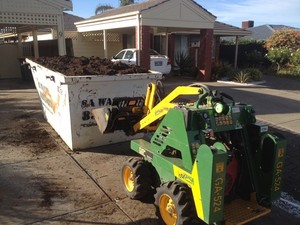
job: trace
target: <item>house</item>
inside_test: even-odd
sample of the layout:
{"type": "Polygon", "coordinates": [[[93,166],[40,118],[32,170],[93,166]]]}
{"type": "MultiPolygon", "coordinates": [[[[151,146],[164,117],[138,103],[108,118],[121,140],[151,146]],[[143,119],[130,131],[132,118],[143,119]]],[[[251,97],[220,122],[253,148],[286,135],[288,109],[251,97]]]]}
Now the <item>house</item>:
{"type": "Polygon", "coordinates": [[[56,30],[59,35],[57,39],[58,51],[60,55],[66,54],[63,19],[63,12],[67,10],[72,10],[72,2],[69,0],[14,0],[1,0],[0,5],[0,39],[14,35],[18,40],[18,44],[1,44],[0,57],[0,78],[9,78],[17,76],[20,76],[20,72],[17,58],[23,56],[22,33],[27,32],[32,32],[34,39],[34,54],[37,58],[39,51],[37,37],[37,30],[47,28],[52,28],[56,30]]]}
{"type": "Polygon", "coordinates": [[[183,52],[189,54],[194,60],[195,64],[200,70],[204,71],[206,81],[210,80],[210,75],[212,63],[218,60],[218,47],[221,36],[233,36],[237,37],[252,34],[249,31],[221,23],[216,21],[216,17],[194,1],[190,0],[152,0],[108,10],[105,12],[75,24],[79,32],[84,33],[90,32],[101,33],[102,48],[104,52],[104,57],[110,57],[114,54],[108,51],[112,49],[109,42],[108,33],[118,35],[122,42],[119,50],[123,48],[136,47],[139,51],[138,64],[149,69],[150,61],[148,53],[148,48],[154,48],[163,54],[167,54],[174,62],[175,55],[179,52],[183,52]]]}
{"type": "MultiPolygon", "coordinates": [[[[7,22],[5,25],[6,30],[2,30],[2,36],[14,34],[18,39],[18,44],[17,51],[14,46],[15,55],[24,56],[31,55],[37,57],[39,54],[38,48],[43,48],[42,43],[37,40],[54,39],[59,41],[54,41],[58,47],[58,54],[62,55],[67,53],[76,56],[96,56],[110,58],[120,50],[124,48],[134,47],[140,50],[138,59],[139,65],[149,68],[150,60],[147,49],[154,48],[163,54],[167,54],[174,63],[175,55],[182,52],[190,55],[196,65],[205,75],[205,80],[210,80],[210,72],[213,63],[218,61],[220,37],[228,36],[232,36],[236,38],[251,34],[251,32],[246,30],[216,21],[216,17],[194,1],[190,0],[151,0],[110,10],[85,20],[83,19],[63,12],[64,8],[60,9],[59,17],[60,25],[51,24],[47,24],[43,26],[26,26],[26,20],[22,24],[13,25],[7,28],[7,22]],[[33,40],[33,47],[26,47],[25,39],[29,40],[33,40]],[[76,25],[77,31],[75,31],[72,22],[76,25]]],[[[43,0],[39,1],[35,0],[29,0],[32,5],[38,4],[41,9],[49,7],[58,2],[65,3],[71,1],[55,0],[47,1],[46,6],[43,0]]],[[[57,46],[53,45],[51,49],[56,50],[57,46]]],[[[30,8],[25,8],[26,13],[30,11],[30,8]]],[[[15,0],[20,4],[23,0],[15,0]]]]}
{"type": "Polygon", "coordinates": [[[270,37],[275,31],[282,29],[291,29],[300,31],[300,29],[298,28],[282,25],[275,25],[267,24],[254,27],[254,21],[243,21],[242,24],[242,28],[248,30],[252,32],[252,34],[251,35],[246,37],[247,39],[251,39],[259,41],[263,41],[270,37]]]}

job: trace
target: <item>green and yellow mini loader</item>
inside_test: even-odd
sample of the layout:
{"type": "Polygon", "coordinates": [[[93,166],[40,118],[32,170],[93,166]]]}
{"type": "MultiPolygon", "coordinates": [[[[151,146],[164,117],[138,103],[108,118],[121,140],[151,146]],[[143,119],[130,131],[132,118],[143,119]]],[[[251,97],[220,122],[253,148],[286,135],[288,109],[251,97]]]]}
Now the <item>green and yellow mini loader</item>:
{"type": "Polygon", "coordinates": [[[113,106],[94,112],[95,117],[102,118],[101,132],[111,132],[115,129],[125,129],[128,134],[145,130],[153,132],[150,140],[140,139],[131,141],[131,149],[141,156],[132,158],[125,162],[122,168],[122,181],[126,194],[132,199],[140,199],[154,192],[157,215],[166,225],[191,225],[198,220],[207,224],[222,224],[233,225],[244,224],[269,213],[272,202],[280,198],[283,167],[286,149],[286,140],[281,135],[268,132],[268,126],[257,122],[254,110],[251,105],[236,103],[232,97],[224,93],[209,90],[205,85],[197,84],[189,86],[180,86],[159,102],[155,101],[156,85],[150,83],[143,107],[136,106],[134,98],[122,108],[113,106]],[[132,121],[136,122],[132,127],[132,121]],[[196,98],[192,101],[187,99],[196,98]],[[119,120],[121,126],[117,125],[119,120]]]}

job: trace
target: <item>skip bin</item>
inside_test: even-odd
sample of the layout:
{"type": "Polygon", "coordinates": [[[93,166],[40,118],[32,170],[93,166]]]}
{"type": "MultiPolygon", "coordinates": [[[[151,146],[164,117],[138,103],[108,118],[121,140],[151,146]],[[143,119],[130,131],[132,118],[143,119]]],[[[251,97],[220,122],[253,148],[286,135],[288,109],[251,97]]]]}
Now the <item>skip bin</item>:
{"type": "Polygon", "coordinates": [[[92,115],[91,110],[100,106],[105,101],[110,101],[115,98],[124,97],[144,97],[149,83],[162,79],[162,73],[156,73],[131,74],[123,75],[97,75],[75,76],[66,76],[60,73],[48,69],[29,59],[25,61],[30,64],[35,85],[41,101],[44,117],[63,140],[68,145],[70,149],[75,150],[82,149],[127,141],[136,138],[140,138],[143,134],[137,134],[132,136],[128,136],[122,131],[116,131],[113,133],[101,134],[92,115]]]}

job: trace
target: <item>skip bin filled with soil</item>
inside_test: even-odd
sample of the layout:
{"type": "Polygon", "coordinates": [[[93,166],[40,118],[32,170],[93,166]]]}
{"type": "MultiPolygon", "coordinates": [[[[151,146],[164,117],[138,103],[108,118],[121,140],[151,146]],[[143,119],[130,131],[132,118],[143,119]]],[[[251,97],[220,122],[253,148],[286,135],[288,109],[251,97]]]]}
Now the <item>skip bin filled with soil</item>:
{"type": "Polygon", "coordinates": [[[40,58],[36,60],[26,59],[26,62],[30,64],[33,77],[41,102],[45,118],[67,145],[73,150],[82,149],[126,141],[136,138],[141,137],[141,134],[129,135],[120,129],[112,133],[101,134],[92,113],[92,110],[116,102],[123,102],[122,99],[131,98],[139,99],[143,100],[149,83],[162,79],[162,74],[153,72],[134,66],[130,66],[120,63],[115,64],[106,59],[92,58],[80,57],[82,58],[68,57],[54,57],[40,58]]]}

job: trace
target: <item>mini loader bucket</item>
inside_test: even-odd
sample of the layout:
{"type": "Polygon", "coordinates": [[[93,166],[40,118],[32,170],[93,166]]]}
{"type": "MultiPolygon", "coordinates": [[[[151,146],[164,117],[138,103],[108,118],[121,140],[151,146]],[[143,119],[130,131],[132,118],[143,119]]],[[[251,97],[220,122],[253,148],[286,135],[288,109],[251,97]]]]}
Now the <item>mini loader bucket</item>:
{"type": "Polygon", "coordinates": [[[144,99],[141,97],[137,97],[131,98],[126,97],[122,98],[115,98],[112,102],[112,104],[98,108],[92,110],[92,113],[95,119],[101,134],[114,132],[116,130],[122,130],[128,135],[132,134],[133,130],[132,128],[134,124],[141,120],[143,116],[143,111],[144,99]]]}
{"type": "Polygon", "coordinates": [[[164,92],[163,90],[163,86],[161,82],[157,82],[156,84],[152,83],[149,84],[147,90],[145,98],[141,97],[130,97],[116,98],[111,101],[105,103],[106,105],[92,110],[92,113],[95,119],[101,134],[114,132],[116,130],[123,130],[127,135],[131,135],[137,132],[138,130],[134,128],[134,125],[138,124],[150,111],[154,106],[161,98],[164,92]]]}

